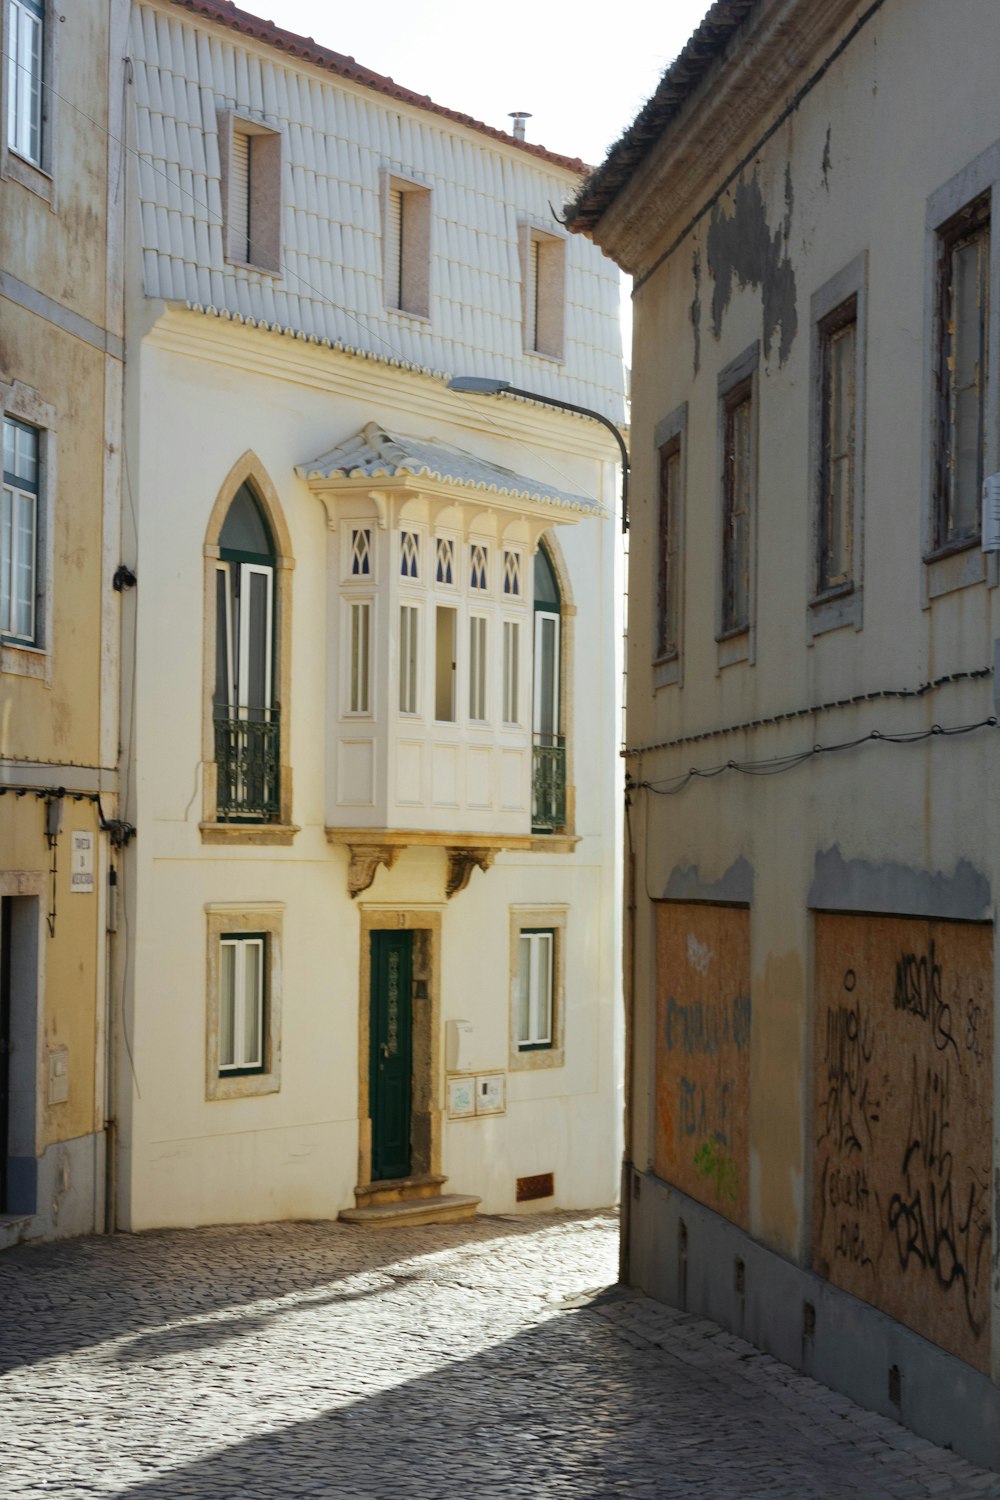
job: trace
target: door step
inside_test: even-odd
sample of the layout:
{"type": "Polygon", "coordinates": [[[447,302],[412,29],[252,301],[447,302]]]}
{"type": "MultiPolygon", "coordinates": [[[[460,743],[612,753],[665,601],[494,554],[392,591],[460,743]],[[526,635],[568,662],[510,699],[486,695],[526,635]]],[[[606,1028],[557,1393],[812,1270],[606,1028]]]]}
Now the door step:
{"type": "Polygon", "coordinates": [[[355,1189],[356,1204],[359,1208],[441,1196],[441,1189],[448,1178],[439,1174],[422,1174],[395,1179],[380,1179],[367,1184],[358,1184],[355,1189]]]}
{"type": "MultiPolygon", "coordinates": [[[[404,1200],[371,1203],[341,1210],[338,1218],[345,1222],[372,1228],[387,1228],[461,1221],[473,1218],[481,1199],[475,1196],[456,1194],[439,1194],[432,1196],[411,1197],[404,1200]]],[[[361,1197],[360,1189],[355,1195],[361,1197]]],[[[389,1184],[378,1184],[385,1188],[389,1184]]]]}
{"type": "Polygon", "coordinates": [[[32,1237],[33,1216],[29,1215],[7,1214],[0,1214],[0,1250],[7,1249],[24,1242],[32,1237]]]}

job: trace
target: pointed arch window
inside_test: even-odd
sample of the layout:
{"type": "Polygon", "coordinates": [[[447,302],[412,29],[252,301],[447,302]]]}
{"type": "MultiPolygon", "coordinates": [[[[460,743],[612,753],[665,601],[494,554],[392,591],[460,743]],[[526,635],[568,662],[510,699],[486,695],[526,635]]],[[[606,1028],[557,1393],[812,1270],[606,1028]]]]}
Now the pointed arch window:
{"type": "Polygon", "coordinates": [[[269,821],[279,816],[279,712],[274,697],[275,628],[275,548],[265,517],[249,483],[240,485],[228,510],[219,538],[220,555],[216,565],[216,656],[213,700],[218,818],[223,821],[269,821]]]}
{"type": "Polygon", "coordinates": [[[562,725],[561,699],[562,602],[555,569],[543,542],[535,556],[534,571],[533,731],[532,824],[536,832],[553,832],[566,824],[566,748],[562,725]]]}

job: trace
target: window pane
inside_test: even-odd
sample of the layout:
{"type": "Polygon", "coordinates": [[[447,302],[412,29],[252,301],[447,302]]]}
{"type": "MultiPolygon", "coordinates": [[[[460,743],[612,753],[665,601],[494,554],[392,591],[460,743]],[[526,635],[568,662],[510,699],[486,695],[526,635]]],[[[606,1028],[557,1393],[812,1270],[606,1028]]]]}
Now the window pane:
{"type": "Polygon", "coordinates": [[[723,629],[730,630],[746,627],[749,622],[749,530],[751,435],[751,400],[746,398],[729,408],[726,417],[726,459],[725,492],[726,507],[724,549],[724,588],[723,629]]]}
{"type": "Polygon", "coordinates": [[[235,1063],[235,1006],[236,984],[235,980],[236,948],[235,943],[223,941],[220,946],[219,1005],[219,1068],[232,1067],[235,1063]]]}
{"type": "Polygon", "coordinates": [[[6,485],[3,489],[2,504],[2,531],[0,531],[0,630],[7,631],[11,628],[11,578],[13,566],[13,493],[6,485]]]}
{"type": "Polygon", "coordinates": [[[558,664],[559,622],[557,618],[542,614],[536,614],[535,668],[536,682],[535,730],[539,735],[554,736],[559,733],[558,714],[558,664]]]}
{"type": "Polygon", "coordinates": [[[486,620],[480,617],[471,617],[470,622],[470,670],[469,685],[470,689],[469,716],[473,721],[483,721],[486,717],[486,620]]]}
{"type": "Polygon", "coordinates": [[[402,713],[417,713],[417,645],[418,637],[417,608],[410,606],[402,606],[400,612],[400,657],[399,708],[402,713]]]}
{"type": "Polygon", "coordinates": [[[534,1041],[539,1044],[551,1042],[552,998],[552,947],[553,941],[551,933],[539,933],[534,936],[536,959],[534,1041]]]}
{"type": "Polygon", "coordinates": [[[518,691],[519,653],[519,626],[517,622],[504,622],[504,658],[503,717],[505,723],[514,724],[519,723],[519,695],[518,691]]]}
{"type": "Polygon", "coordinates": [[[519,978],[519,1006],[518,1037],[520,1043],[530,1043],[531,1037],[530,1017],[532,984],[532,946],[530,937],[522,935],[519,942],[520,955],[519,978]]]}
{"type": "Polygon", "coordinates": [[[453,721],[455,717],[455,695],[454,691],[455,671],[456,610],[446,607],[437,607],[436,614],[435,670],[435,718],[440,721],[453,721]]]}
{"type": "Polygon", "coordinates": [[[242,1002],[242,1049],[241,1066],[254,1067],[261,1063],[262,975],[263,946],[259,939],[242,943],[244,967],[242,1002]]]}
{"type": "Polygon", "coordinates": [[[852,575],[854,471],[856,322],[852,320],[823,332],[822,489],[819,528],[819,558],[818,585],[821,590],[849,582],[852,575]]]}
{"type": "Polygon", "coordinates": [[[370,606],[367,602],[351,605],[351,688],[350,711],[357,713],[367,713],[369,708],[369,652],[370,606]]]}
{"type": "Polygon", "coordinates": [[[676,557],[680,474],[680,450],[676,443],[671,450],[661,450],[660,490],[660,562],[657,655],[662,658],[677,651],[677,561],[676,557]]]}
{"type": "Polygon", "coordinates": [[[230,611],[230,576],[228,564],[222,564],[216,568],[216,671],[214,701],[217,718],[230,718],[235,716],[234,708],[232,646],[230,611]]]}
{"type": "Polygon", "coordinates": [[[34,632],[35,549],[35,496],[17,492],[14,497],[16,518],[14,544],[15,563],[12,581],[14,598],[12,628],[14,634],[26,639],[32,639],[34,632]]]}
{"type": "Polygon", "coordinates": [[[246,632],[246,680],[242,685],[241,697],[252,718],[262,718],[264,710],[270,708],[270,612],[269,607],[271,578],[269,574],[251,570],[244,565],[243,573],[249,596],[244,602],[244,628],[246,632]]]}

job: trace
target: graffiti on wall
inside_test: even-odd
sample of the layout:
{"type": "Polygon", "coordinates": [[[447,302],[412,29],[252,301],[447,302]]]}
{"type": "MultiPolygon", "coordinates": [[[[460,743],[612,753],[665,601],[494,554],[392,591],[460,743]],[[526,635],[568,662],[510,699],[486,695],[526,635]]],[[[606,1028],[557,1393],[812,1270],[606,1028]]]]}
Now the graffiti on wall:
{"type": "Polygon", "coordinates": [[[980,924],[879,917],[820,915],[816,921],[815,1145],[814,1152],[813,1259],[817,1271],[983,1371],[988,1369],[991,1232],[989,1193],[992,1141],[992,930],[980,924]]]}
{"type": "Polygon", "coordinates": [[[749,957],[749,912],[743,908],[663,902],[657,909],[657,1032],[656,1049],[657,1115],[654,1164],[657,1175],[743,1226],[747,1221],[748,1161],[748,1111],[751,1015],[749,957]]]}

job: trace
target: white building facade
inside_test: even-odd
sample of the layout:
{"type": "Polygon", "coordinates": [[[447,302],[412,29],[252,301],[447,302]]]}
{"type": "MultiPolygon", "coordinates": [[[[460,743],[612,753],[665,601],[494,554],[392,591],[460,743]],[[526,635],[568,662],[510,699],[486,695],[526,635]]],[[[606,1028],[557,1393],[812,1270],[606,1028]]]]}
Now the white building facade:
{"type": "Polygon", "coordinates": [[[615,269],[591,245],[566,235],[552,213],[577,190],[582,166],[450,113],[339,57],[221,3],[165,1],[132,10],[134,139],[127,359],[127,451],[138,585],[126,630],[127,814],[138,830],[122,875],[131,942],[122,962],[117,1219],[122,1227],[334,1216],[343,1210],[436,1215],[607,1204],[616,1197],[619,1165],[616,700],[617,451],[601,425],[533,403],[449,392],[449,374],[485,374],[619,418],[623,409],[615,269]]]}

